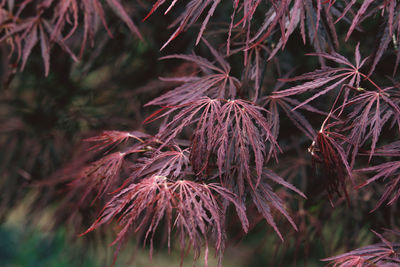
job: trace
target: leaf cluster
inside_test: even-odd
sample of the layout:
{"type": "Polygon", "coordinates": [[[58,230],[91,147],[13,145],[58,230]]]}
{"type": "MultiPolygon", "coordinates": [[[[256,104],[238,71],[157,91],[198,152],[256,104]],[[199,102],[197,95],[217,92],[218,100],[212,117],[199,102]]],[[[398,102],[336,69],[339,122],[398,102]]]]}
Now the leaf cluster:
{"type": "MultiPolygon", "coordinates": [[[[175,62],[183,75],[167,75],[153,85],[140,90],[158,95],[144,105],[148,109],[159,107],[143,123],[141,129],[134,131],[109,130],[85,140],[92,145],[87,154],[94,154],[93,161],[81,160],[81,167],[61,170],[62,182],[67,182],[69,200],[77,200],[75,208],[91,208],[96,203],[103,206],[97,218],[83,235],[108,224],[116,224],[117,234],[112,245],[117,245],[115,256],[132,235],[139,236],[152,252],[160,235],[169,248],[178,244],[182,257],[191,249],[196,261],[204,247],[207,262],[209,243],[214,245],[220,265],[230,227],[238,227],[244,236],[262,220],[283,241],[285,237],[281,229],[308,230],[304,224],[310,219],[313,226],[325,218],[309,211],[303,201],[307,197],[313,200],[326,194],[332,207],[347,201],[349,207],[361,199],[357,191],[368,187],[378,198],[374,211],[386,203],[394,208],[389,217],[393,218],[400,193],[399,135],[400,125],[400,88],[397,75],[400,58],[398,43],[400,36],[400,3],[394,0],[365,1],[279,0],[255,1],[249,0],[226,2],[218,0],[165,1],[155,0],[152,7],[140,2],[138,6],[116,0],[85,0],[5,1],[0,2],[0,43],[9,45],[10,62],[21,71],[27,66],[28,59],[39,46],[46,77],[50,72],[50,57],[53,46],[57,45],[75,61],[82,59],[87,46],[95,46],[96,37],[103,31],[112,38],[116,28],[110,23],[115,17],[124,23],[137,38],[142,39],[142,34],[134,23],[131,14],[145,11],[145,24],[165,6],[165,16],[173,16],[172,33],[159,50],[172,49],[185,32],[198,27],[194,43],[199,46],[195,52],[161,56],[161,60],[175,62]],[[296,71],[293,65],[300,46],[313,50],[307,56],[319,64],[311,70],[296,71]],[[369,36],[372,27],[382,27],[377,36],[369,36]],[[389,70],[380,67],[390,58],[389,70]],[[298,216],[289,215],[293,208],[299,210],[298,216]],[[367,37],[365,43],[360,39],[360,34],[367,37]],[[159,84],[168,89],[160,92],[159,84]],[[194,71],[181,71],[188,66],[194,71]],[[296,173],[293,166],[302,169],[296,173]],[[371,189],[374,183],[379,189],[371,189]]],[[[398,264],[398,244],[378,235],[381,243],[364,247],[339,256],[327,258],[335,266],[366,266],[370,264],[398,264]]],[[[385,221],[387,227],[396,228],[392,219],[385,221]]]]}

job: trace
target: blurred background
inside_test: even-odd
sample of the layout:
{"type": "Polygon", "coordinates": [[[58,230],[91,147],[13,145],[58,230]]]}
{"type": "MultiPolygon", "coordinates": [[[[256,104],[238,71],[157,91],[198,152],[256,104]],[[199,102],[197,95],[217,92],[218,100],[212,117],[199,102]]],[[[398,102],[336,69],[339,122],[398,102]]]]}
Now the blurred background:
{"type": "MultiPolygon", "coordinates": [[[[45,79],[43,63],[39,46],[34,48],[23,72],[19,72],[10,59],[8,44],[1,42],[0,140],[0,266],[110,266],[115,248],[109,245],[114,237],[112,228],[78,237],[93,222],[99,207],[91,206],[69,220],[68,197],[68,179],[59,172],[70,165],[77,168],[90,160],[91,155],[87,150],[88,146],[83,140],[106,130],[139,130],[150,133],[156,133],[158,123],[142,125],[143,120],[155,111],[154,107],[142,107],[149,101],[167,90],[173,88],[173,84],[162,82],[157,78],[190,75],[197,71],[197,67],[189,63],[173,60],[158,60],[162,56],[178,53],[190,53],[194,50],[198,54],[208,58],[209,51],[201,44],[193,48],[198,28],[192,29],[182,34],[163,50],[159,50],[172,32],[165,29],[181,11],[177,9],[166,15],[156,14],[144,22],[135,21],[144,37],[143,41],[134,38],[127,27],[118,19],[111,16],[108,20],[113,39],[102,30],[96,34],[94,45],[85,52],[81,61],[75,62],[57,46],[53,47],[49,75],[45,79]]],[[[222,266],[324,266],[320,259],[373,243],[377,239],[369,228],[379,230],[392,220],[398,206],[383,207],[372,214],[368,213],[374,206],[378,197],[379,183],[376,190],[352,191],[350,208],[342,200],[333,209],[317,182],[310,180],[311,160],[306,150],[310,144],[293,126],[288,119],[282,119],[281,138],[290,151],[281,157],[279,166],[271,166],[310,196],[308,200],[288,199],[288,207],[299,229],[297,233],[282,220],[278,225],[283,225],[286,241],[282,242],[265,222],[255,218],[250,232],[246,237],[232,227],[228,232],[229,238],[222,266]]],[[[314,50],[309,44],[303,45],[298,32],[292,35],[284,51],[278,53],[275,60],[266,64],[263,82],[266,90],[276,85],[277,78],[291,71],[292,76],[310,71],[318,66],[318,60],[303,55],[314,50]]],[[[140,240],[131,240],[120,253],[115,266],[180,266],[180,256],[178,251],[168,252],[164,247],[157,248],[151,261],[147,249],[142,247],[140,240]]],[[[218,32],[219,25],[227,26],[226,22],[230,20],[231,6],[217,10],[205,36],[213,44],[223,44],[227,34],[218,32]]],[[[362,38],[362,33],[355,32],[353,40],[340,47],[340,53],[352,59],[356,42],[362,38]]],[[[376,19],[368,22],[364,30],[373,35],[381,30],[380,20],[376,19]]],[[[232,72],[240,78],[243,61],[242,54],[231,59],[234,66],[232,72]]],[[[375,39],[363,39],[360,52],[366,56],[375,44],[375,39]]],[[[386,73],[385,69],[392,67],[394,61],[389,58],[378,65],[378,79],[386,73]]],[[[150,6],[142,3],[147,8],[133,7],[134,17],[143,18],[150,6]]],[[[348,25],[340,24],[341,30],[339,39],[343,41],[348,25]]],[[[191,254],[186,256],[183,266],[192,266],[191,254]]],[[[209,266],[217,266],[211,251],[209,266]]],[[[317,126],[322,118],[309,118],[317,126]]],[[[195,265],[204,267],[204,262],[200,259],[195,265]]],[[[74,48],[74,38],[66,41],[74,48]]]]}

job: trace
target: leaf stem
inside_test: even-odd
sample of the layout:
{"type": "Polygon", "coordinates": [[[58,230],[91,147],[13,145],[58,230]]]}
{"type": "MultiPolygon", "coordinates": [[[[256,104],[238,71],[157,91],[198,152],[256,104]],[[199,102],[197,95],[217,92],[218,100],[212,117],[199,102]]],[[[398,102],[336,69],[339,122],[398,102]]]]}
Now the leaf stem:
{"type": "Polygon", "coordinates": [[[373,81],[366,75],[362,73],[357,71],[358,73],[368,81],[375,87],[381,92],[379,93],[384,93],[384,91],[373,81]]]}

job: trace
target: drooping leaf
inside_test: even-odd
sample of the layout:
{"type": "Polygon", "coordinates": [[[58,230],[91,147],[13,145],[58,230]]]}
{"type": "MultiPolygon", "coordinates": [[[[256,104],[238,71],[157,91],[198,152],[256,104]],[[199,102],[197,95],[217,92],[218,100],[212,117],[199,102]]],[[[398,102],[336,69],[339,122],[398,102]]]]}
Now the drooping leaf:
{"type": "Polygon", "coordinates": [[[396,202],[396,201],[400,196],[400,161],[390,161],[385,163],[371,167],[364,168],[357,170],[360,172],[370,173],[371,172],[377,173],[359,186],[360,187],[364,187],[368,185],[377,180],[381,179],[386,181],[386,186],[384,191],[374,210],[381,206],[386,200],[388,205],[390,205],[396,202]]]}
{"type": "MultiPolygon", "coordinates": [[[[399,252],[400,248],[400,244],[396,242],[391,242],[387,240],[381,235],[373,231],[372,232],[380,238],[382,242],[367,246],[362,247],[340,255],[323,259],[321,261],[330,261],[329,265],[340,267],[351,266],[356,266],[365,267],[373,265],[378,266],[396,266],[400,264],[399,252]]],[[[392,236],[398,236],[399,232],[393,231],[392,236]]]]}
{"type": "Polygon", "coordinates": [[[217,254],[221,257],[224,247],[225,230],[224,225],[225,215],[219,203],[221,198],[235,205],[244,230],[247,231],[248,223],[244,208],[237,203],[235,195],[228,190],[217,184],[210,184],[206,185],[186,180],[171,182],[164,176],[151,176],[138,183],[133,183],[114,196],[106,205],[98,218],[84,234],[94,230],[104,224],[108,223],[117,216],[121,228],[112,244],[121,244],[129,233],[144,230],[144,242],[150,241],[150,255],[152,254],[154,237],[161,222],[165,221],[168,230],[163,232],[167,237],[169,248],[171,244],[171,233],[175,230],[182,253],[191,248],[194,252],[194,259],[198,258],[204,243],[212,234],[217,254]]]}

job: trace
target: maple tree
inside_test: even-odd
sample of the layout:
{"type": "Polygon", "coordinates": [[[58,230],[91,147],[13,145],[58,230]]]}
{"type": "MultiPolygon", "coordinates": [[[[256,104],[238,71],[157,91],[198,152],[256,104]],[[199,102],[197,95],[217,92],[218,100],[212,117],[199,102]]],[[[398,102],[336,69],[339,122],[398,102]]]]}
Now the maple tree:
{"type": "Polygon", "coordinates": [[[138,236],[149,249],[152,256],[156,236],[164,234],[168,249],[172,247],[176,238],[183,258],[188,250],[192,250],[196,261],[204,248],[207,265],[209,245],[214,245],[220,266],[230,230],[237,227],[243,235],[248,234],[263,219],[282,241],[291,228],[299,233],[288,234],[301,243],[311,234],[306,221],[312,225],[324,220],[316,217],[303,205],[318,198],[319,191],[323,191],[332,210],[346,201],[350,210],[362,201],[359,191],[369,190],[379,197],[370,211],[377,212],[385,203],[392,208],[384,225],[388,239],[374,232],[381,242],[356,249],[344,254],[323,259],[336,266],[400,265],[400,244],[390,239],[399,237],[396,227],[400,186],[399,140],[400,120],[400,84],[398,79],[400,24],[400,3],[395,0],[364,1],[280,0],[255,1],[247,0],[233,2],[193,0],[187,2],[156,0],[149,4],[141,1],[99,0],[22,1],[2,0],[0,4],[1,42],[6,48],[8,69],[3,76],[3,84],[6,88],[18,72],[26,72],[31,58],[38,54],[41,58],[45,76],[51,77],[54,52],[56,45],[74,62],[84,61],[102,54],[101,37],[110,38],[120,33],[120,21],[138,43],[153,38],[140,28],[156,22],[152,20],[165,5],[164,16],[172,16],[172,33],[156,49],[175,51],[160,58],[166,64],[183,66],[169,71],[157,82],[144,86],[141,90],[155,95],[142,108],[154,111],[141,119],[143,124],[133,131],[110,130],[84,140],[90,147],[79,158],[52,175],[54,182],[39,182],[40,186],[63,186],[68,189],[61,207],[72,206],[71,218],[81,210],[96,210],[98,215],[81,235],[85,235],[109,223],[117,224],[118,232],[112,245],[116,245],[115,261],[120,248],[133,236],[138,236]],[[174,50],[174,45],[185,36],[192,37],[193,41],[187,48],[196,52],[184,54],[174,50]],[[311,66],[303,66],[307,71],[295,69],[296,54],[305,51],[311,66]],[[369,20],[381,26],[376,36],[367,32],[369,20]]]}

